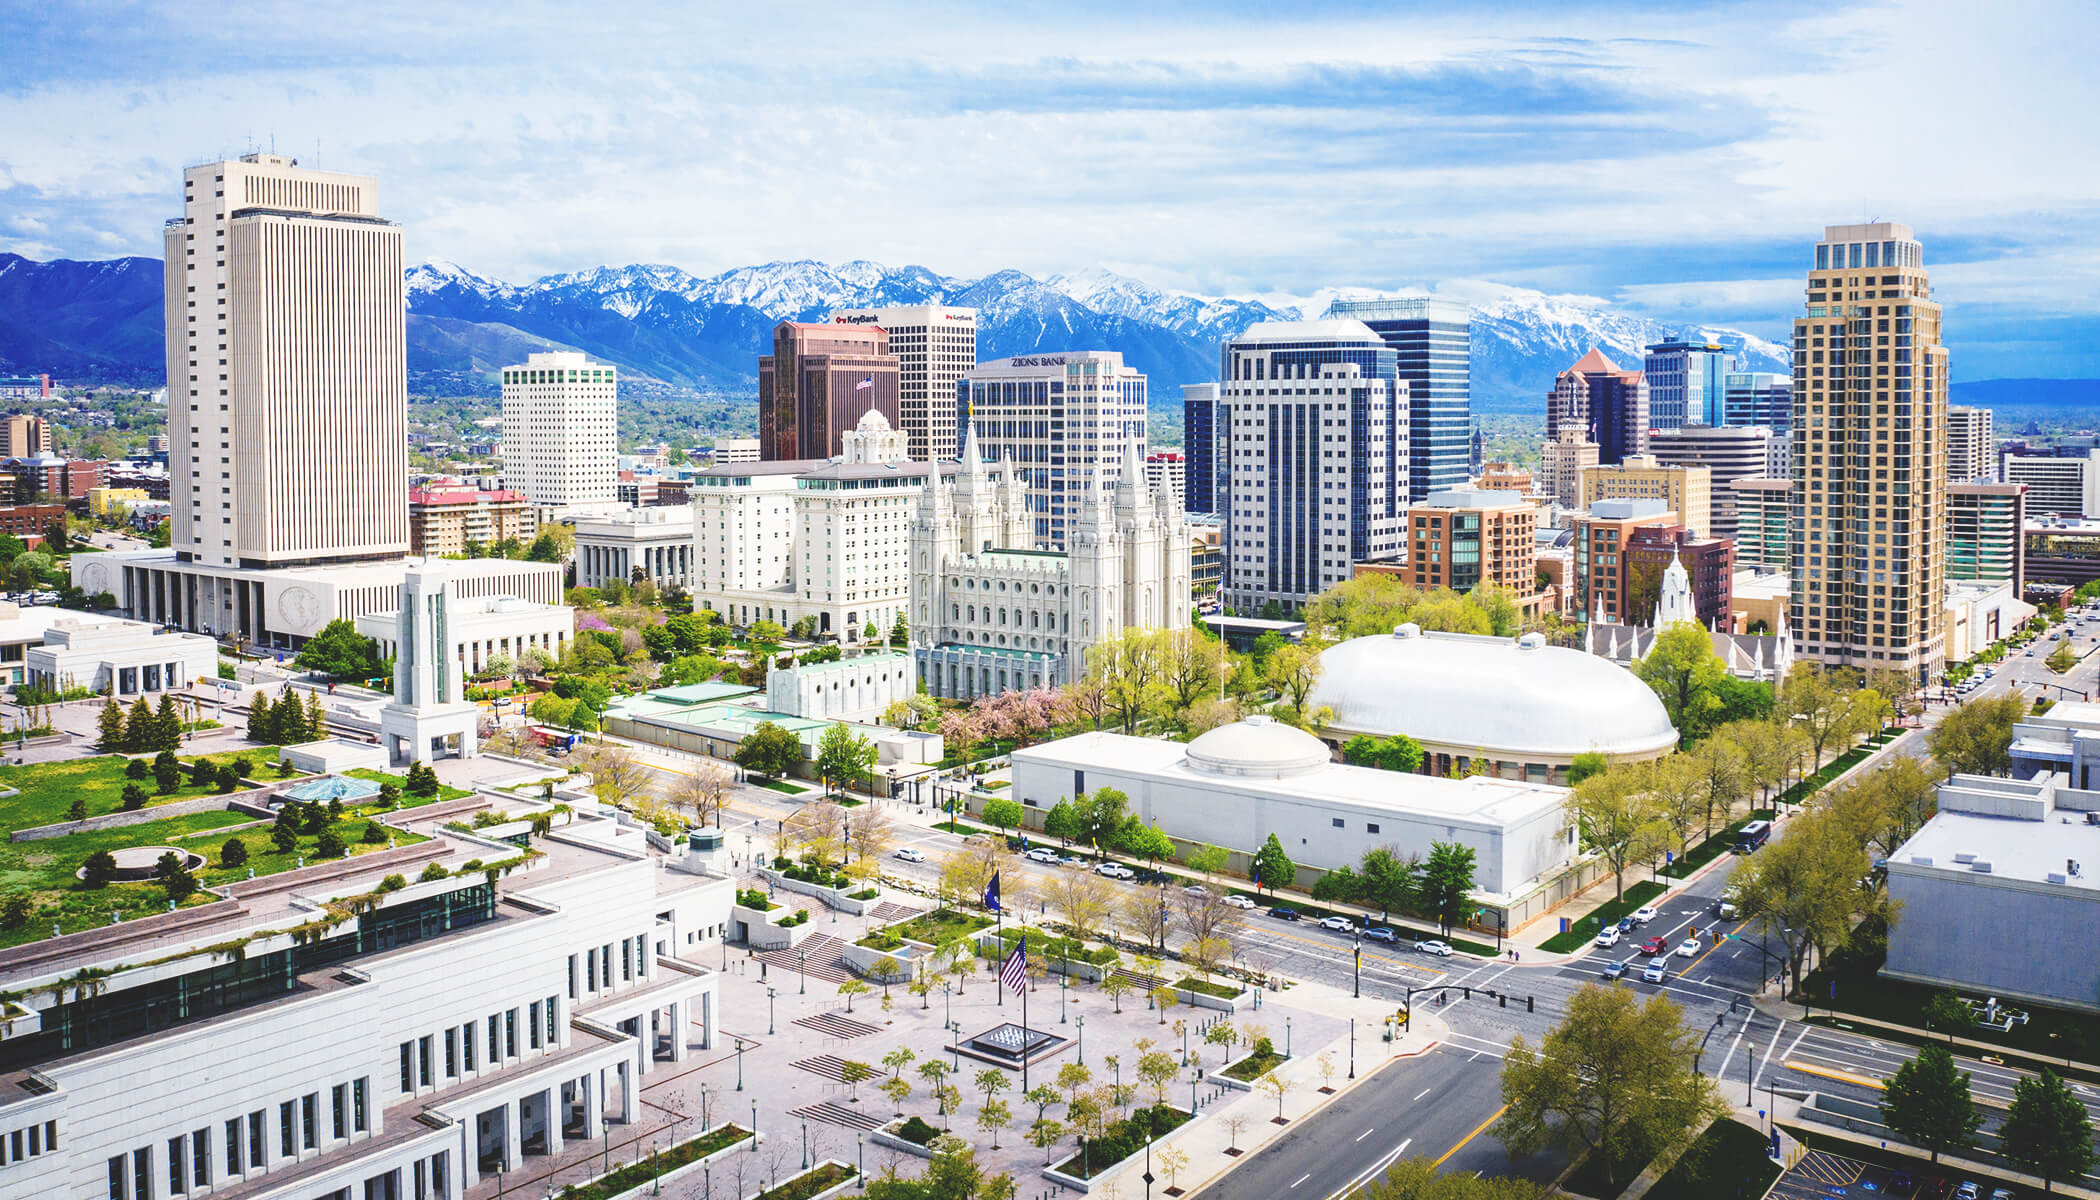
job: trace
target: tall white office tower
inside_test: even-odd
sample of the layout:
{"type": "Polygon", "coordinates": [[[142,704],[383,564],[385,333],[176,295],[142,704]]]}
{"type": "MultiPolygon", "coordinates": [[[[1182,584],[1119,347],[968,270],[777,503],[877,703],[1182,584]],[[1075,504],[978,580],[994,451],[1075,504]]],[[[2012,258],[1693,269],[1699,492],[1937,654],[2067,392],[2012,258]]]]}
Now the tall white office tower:
{"type": "Polygon", "coordinates": [[[377,216],[374,178],[301,169],[290,158],[260,153],[186,169],[183,215],[165,224],[165,309],[174,551],[178,560],[222,566],[300,566],[399,557],[408,550],[404,285],[401,229],[377,216]]]}
{"type": "Polygon", "coordinates": [[[1069,529],[1079,516],[1082,489],[1090,479],[1103,492],[1115,487],[1132,450],[1140,463],[1145,455],[1147,379],[1113,351],[1074,351],[1013,357],[979,364],[957,384],[958,401],[990,460],[1013,462],[1027,485],[1027,500],[1037,549],[1065,549],[1069,529]]]}
{"type": "Polygon", "coordinates": [[[833,324],[878,326],[889,335],[888,352],[899,360],[899,426],[907,436],[910,459],[921,462],[954,460],[958,453],[956,382],[977,364],[977,309],[930,304],[886,308],[837,310],[830,315],[833,324]]]}
{"type": "Polygon", "coordinates": [[[1994,480],[1996,475],[1997,449],[1993,433],[1994,415],[1992,409],[1970,406],[1949,405],[1947,428],[1948,462],[1947,480],[1952,484],[1994,480]]]}
{"type": "Polygon", "coordinates": [[[522,492],[533,506],[544,508],[613,505],[617,498],[617,377],[613,365],[593,362],[580,352],[531,353],[524,364],[502,371],[504,486],[522,492]]]}

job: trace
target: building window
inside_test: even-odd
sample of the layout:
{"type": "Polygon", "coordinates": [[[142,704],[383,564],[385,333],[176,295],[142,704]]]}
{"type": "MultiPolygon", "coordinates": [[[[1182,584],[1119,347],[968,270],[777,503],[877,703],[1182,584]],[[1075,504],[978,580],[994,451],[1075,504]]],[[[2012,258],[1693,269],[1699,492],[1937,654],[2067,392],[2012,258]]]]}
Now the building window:
{"type": "Polygon", "coordinates": [[[347,1085],[339,1084],[331,1088],[332,1136],[333,1140],[346,1140],[348,1135],[348,1108],[347,1085]]]}
{"type": "Polygon", "coordinates": [[[1375,835],[1380,833],[1380,825],[1377,823],[1367,823],[1366,828],[1366,833],[1375,835]]]}
{"type": "Polygon", "coordinates": [[[1341,818],[1331,818],[1332,827],[1337,828],[1343,828],[1345,824],[1344,820],[1341,818]]]}
{"type": "Polygon", "coordinates": [[[476,1070],[476,1044],[474,1036],[474,1027],[471,1022],[460,1029],[463,1057],[463,1064],[465,1072],[472,1072],[476,1070]]]}
{"type": "Polygon", "coordinates": [[[310,1093],[300,1099],[301,1149],[311,1150],[317,1148],[318,1106],[318,1093],[310,1093]]]}
{"type": "Polygon", "coordinates": [[[289,1159],[296,1157],[297,1151],[294,1129],[294,1102],[288,1101],[280,1104],[280,1157],[289,1159]]]}
{"type": "Polygon", "coordinates": [[[187,1140],[185,1136],[178,1136],[167,1140],[166,1146],[168,1155],[168,1175],[171,1196],[184,1194],[187,1190],[186,1148],[187,1140]]]}

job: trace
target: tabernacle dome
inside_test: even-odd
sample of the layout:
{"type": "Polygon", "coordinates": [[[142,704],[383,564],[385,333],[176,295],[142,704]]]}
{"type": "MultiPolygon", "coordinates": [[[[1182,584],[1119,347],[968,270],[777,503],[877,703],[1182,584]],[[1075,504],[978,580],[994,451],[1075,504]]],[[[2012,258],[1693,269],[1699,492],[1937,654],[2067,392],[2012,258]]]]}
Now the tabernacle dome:
{"type": "Polygon", "coordinates": [[[1429,632],[1407,623],[1388,635],[1354,638],[1323,651],[1321,675],[1307,706],[1332,710],[1322,734],[1337,745],[1360,733],[1375,737],[1404,734],[1423,744],[1426,770],[1438,774],[1469,767],[1474,758],[1486,759],[1488,775],[1562,784],[1572,758],[1592,750],[1616,761],[1659,757],[1675,747],[1678,737],[1658,697],[1633,673],[1595,655],[1550,645],[1536,632],[1516,639],[1429,632]]]}

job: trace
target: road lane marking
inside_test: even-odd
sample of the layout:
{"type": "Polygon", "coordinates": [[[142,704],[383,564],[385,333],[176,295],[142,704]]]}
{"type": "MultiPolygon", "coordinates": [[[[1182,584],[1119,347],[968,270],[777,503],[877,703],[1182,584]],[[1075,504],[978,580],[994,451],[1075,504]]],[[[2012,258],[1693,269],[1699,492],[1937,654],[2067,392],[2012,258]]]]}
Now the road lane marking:
{"type": "Polygon", "coordinates": [[[1504,1105],[1482,1122],[1471,1132],[1432,1163],[1432,1168],[1439,1167],[1488,1128],[1507,1112],[1508,1105],[1504,1105]]]}
{"type": "MultiPolygon", "coordinates": [[[[1715,940],[1712,946],[1697,958],[1685,969],[1684,974],[1696,968],[1724,944],[1725,938],[1715,940]]],[[[1746,921],[1730,933],[1738,932],[1747,925],[1746,921]]]]}
{"type": "Polygon", "coordinates": [[[1354,1140],[1360,1142],[1374,1131],[1375,1127],[1371,1128],[1368,1128],[1354,1140]]]}
{"type": "Polygon", "coordinates": [[[1412,1099],[1411,1103],[1418,1102],[1429,1094],[1435,1089],[1431,1088],[1425,1088],[1422,1092],[1418,1094],[1412,1099]]]}
{"type": "Polygon", "coordinates": [[[1795,1049],[1808,1034],[1810,1027],[1804,1026],[1785,1054],[1790,1057],[1795,1049]]]}
{"type": "Polygon", "coordinates": [[[1329,1200],[1343,1200],[1354,1193],[1371,1178],[1382,1173],[1406,1151],[1412,1141],[1411,1137],[1402,1141],[1399,1145],[1375,1162],[1333,1195],[1329,1200]]]}
{"type": "Polygon", "coordinates": [[[1291,1189],[1295,1189],[1305,1182],[1310,1177],[1310,1173],[1308,1172],[1290,1185],[1291,1189]]]}

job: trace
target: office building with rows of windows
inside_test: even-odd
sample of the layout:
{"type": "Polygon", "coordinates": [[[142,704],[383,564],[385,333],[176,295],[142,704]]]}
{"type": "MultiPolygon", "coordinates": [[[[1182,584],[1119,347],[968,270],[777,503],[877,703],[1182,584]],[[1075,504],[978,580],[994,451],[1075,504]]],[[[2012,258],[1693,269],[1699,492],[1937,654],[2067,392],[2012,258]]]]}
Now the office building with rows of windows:
{"type": "Polygon", "coordinates": [[[1327,318],[1361,321],[1394,349],[1396,378],[1407,385],[1407,501],[1418,502],[1435,493],[1464,486],[1473,463],[1470,397],[1471,310],[1467,304],[1418,296],[1332,302],[1327,318]]]}
{"type": "Polygon", "coordinates": [[[593,362],[580,352],[530,353],[525,363],[502,371],[502,436],[503,478],[505,487],[523,493],[531,504],[541,509],[612,505],[616,502],[617,454],[617,372],[613,365],[593,362]]]}
{"type": "Polygon", "coordinates": [[[831,314],[832,324],[846,326],[876,326],[887,332],[889,352],[899,361],[897,427],[906,437],[909,457],[916,461],[950,461],[958,455],[958,428],[950,402],[957,381],[977,364],[977,309],[930,304],[885,308],[837,310],[831,314]]]}
{"type": "Polygon", "coordinates": [[[1650,423],[1655,430],[1672,430],[1688,424],[1719,425],[1725,420],[1725,378],[1734,364],[1734,357],[1725,345],[1706,339],[1679,336],[1646,347],[1642,371],[1649,388],[1650,423]]]}
{"type": "Polygon", "coordinates": [[[125,1200],[463,1197],[479,1182],[641,1118],[641,1078],[716,1044],[715,973],[698,963],[726,932],[734,883],[699,849],[664,860],[616,821],[582,813],[531,840],[531,850],[444,827],[490,805],[478,797],[401,811],[384,818],[399,845],[228,885],[221,900],[0,950],[0,971],[15,991],[0,1054],[12,1083],[0,1097],[0,1196],[125,1200]]]}
{"type": "Polygon", "coordinates": [[[1069,526],[1077,517],[1082,488],[1089,479],[1105,490],[1117,483],[1130,449],[1141,462],[1145,455],[1147,377],[1125,364],[1120,352],[1078,351],[1013,357],[979,364],[957,383],[957,414],[978,438],[983,452],[990,460],[1011,460],[1025,484],[1035,548],[1056,549],[1066,546],[1069,526]]]}

